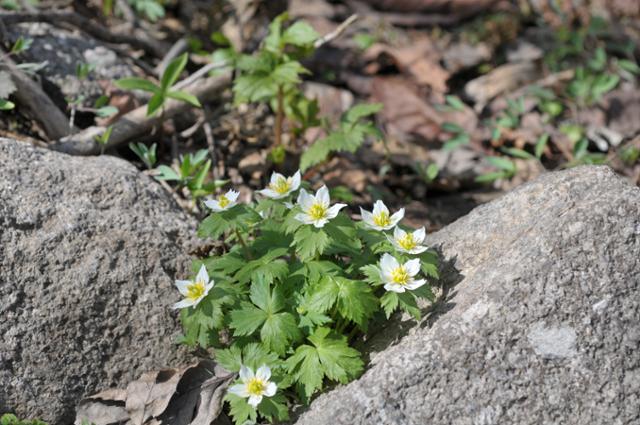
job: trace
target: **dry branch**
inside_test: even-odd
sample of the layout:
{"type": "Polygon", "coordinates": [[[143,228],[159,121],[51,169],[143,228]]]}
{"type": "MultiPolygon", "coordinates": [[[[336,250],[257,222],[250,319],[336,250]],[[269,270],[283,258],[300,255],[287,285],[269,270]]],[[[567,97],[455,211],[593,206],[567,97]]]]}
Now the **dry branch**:
{"type": "Polygon", "coordinates": [[[164,44],[148,37],[143,37],[139,32],[134,35],[112,33],[106,28],[72,11],[41,11],[39,12],[22,12],[0,13],[0,19],[6,25],[10,25],[27,22],[46,22],[53,25],[59,25],[63,23],[69,24],[103,41],[118,44],[128,44],[135,48],[141,49],[157,57],[161,57],[166,53],[167,49],[164,44]]]}
{"type": "Polygon", "coordinates": [[[39,85],[35,82],[19,68],[11,59],[7,54],[2,60],[2,65],[6,67],[17,90],[14,95],[19,105],[29,111],[32,116],[41,126],[50,140],[57,140],[71,133],[66,115],[57,107],[39,85]]]}
{"type": "MultiPolygon", "coordinates": [[[[112,132],[106,147],[113,147],[124,143],[143,135],[162,122],[160,114],[148,117],[146,104],[120,117],[112,126],[112,132]]],[[[76,155],[94,155],[100,153],[100,145],[95,139],[107,129],[103,127],[90,127],[77,134],[66,137],[54,144],[50,145],[50,149],[76,155]]],[[[231,81],[231,72],[222,75],[208,78],[194,82],[184,90],[196,96],[203,104],[211,101],[218,97],[221,91],[228,87],[231,81]]],[[[184,102],[169,99],[165,105],[164,119],[168,119],[190,109],[191,105],[184,102]]]]}

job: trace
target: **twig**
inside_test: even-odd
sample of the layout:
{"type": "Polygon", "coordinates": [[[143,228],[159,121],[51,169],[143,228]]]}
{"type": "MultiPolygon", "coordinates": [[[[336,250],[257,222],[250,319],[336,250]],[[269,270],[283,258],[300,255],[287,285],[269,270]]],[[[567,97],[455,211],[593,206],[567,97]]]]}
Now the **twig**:
{"type": "Polygon", "coordinates": [[[373,10],[369,5],[361,1],[353,0],[348,0],[347,5],[359,14],[363,16],[370,16],[384,21],[392,25],[404,27],[414,27],[433,26],[437,25],[444,26],[449,26],[454,25],[467,16],[451,14],[435,14],[431,13],[427,14],[413,13],[397,13],[381,12],[373,10]]]}
{"type": "Polygon", "coordinates": [[[9,56],[5,54],[2,63],[8,70],[17,89],[14,95],[18,103],[30,112],[34,118],[42,127],[50,140],[55,140],[61,138],[70,134],[74,128],[67,127],[67,117],[53,102],[37,83],[32,80],[21,70],[17,66],[9,56]]]}
{"type": "Polygon", "coordinates": [[[187,39],[183,37],[176,41],[163,58],[160,63],[156,66],[155,71],[155,75],[161,76],[164,72],[166,68],[172,60],[187,50],[188,46],[187,39]]]}
{"type": "MultiPolygon", "coordinates": [[[[111,125],[112,132],[106,147],[110,148],[124,143],[134,138],[142,136],[161,123],[161,118],[157,115],[147,117],[147,105],[143,105],[124,115],[111,125]]],[[[94,155],[100,151],[100,147],[95,138],[105,131],[105,127],[90,127],[78,133],[65,138],[50,146],[51,149],[75,155],[94,155]]],[[[185,89],[189,93],[195,95],[203,104],[218,97],[221,91],[230,85],[231,76],[228,72],[222,75],[208,78],[193,84],[185,89]]],[[[190,109],[191,105],[187,103],[175,100],[168,100],[165,106],[165,118],[168,119],[190,109]]]]}
{"type": "Polygon", "coordinates": [[[314,48],[318,48],[325,44],[330,42],[338,37],[354,22],[358,19],[358,14],[352,14],[334,30],[326,34],[314,42],[314,48]]]}
{"type": "Polygon", "coordinates": [[[141,38],[139,34],[133,35],[112,33],[106,28],[74,12],[68,11],[41,11],[39,12],[22,12],[0,13],[0,19],[7,25],[12,25],[27,22],[46,22],[53,25],[58,25],[62,23],[67,23],[101,40],[113,43],[122,44],[128,44],[135,48],[141,49],[157,57],[162,57],[166,51],[165,46],[161,43],[149,38],[141,38]]]}
{"type": "Polygon", "coordinates": [[[229,64],[225,61],[221,62],[210,63],[202,67],[188,77],[181,81],[176,84],[172,89],[179,90],[190,85],[202,77],[203,77],[212,70],[226,67],[229,64]]]}

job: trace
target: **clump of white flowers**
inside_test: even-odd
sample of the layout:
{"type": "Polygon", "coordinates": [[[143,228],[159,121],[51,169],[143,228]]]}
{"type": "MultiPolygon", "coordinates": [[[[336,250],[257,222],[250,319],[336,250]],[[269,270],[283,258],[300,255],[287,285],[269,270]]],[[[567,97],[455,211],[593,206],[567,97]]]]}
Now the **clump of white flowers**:
{"type": "Polygon", "coordinates": [[[290,176],[273,172],[266,187],[258,192],[258,198],[249,203],[238,202],[239,192],[232,190],[204,203],[212,213],[200,224],[199,236],[220,240],[222,254],[203,259],[194,280],[175,281],[184,299],[173,306],[181,311],[185,343],[215,349],[215,362],[240,376],[225,396],[235,423],[258,422],[259,416],[270,421],[287,421],[288,406],[305,402],[330,382],[346,383],[358,376],[365,366],[360,353],[352,344],[355,339],[364,337],[369,321],[376,317],[389,317],[400,309],[418,319],[422,316],[418,298],[435,299],[426,277],[437,278],[437,257],[425,245],[426,229],[408,230],[400,226],[405,212],[403,207],[393,213],[378,199],[371,210],[360,209],[362,220],[355,221],[345,211],[346,203],[332,202],[328,187],[322,186],[314,193],[303,187],[300,170],[290,176]]]}

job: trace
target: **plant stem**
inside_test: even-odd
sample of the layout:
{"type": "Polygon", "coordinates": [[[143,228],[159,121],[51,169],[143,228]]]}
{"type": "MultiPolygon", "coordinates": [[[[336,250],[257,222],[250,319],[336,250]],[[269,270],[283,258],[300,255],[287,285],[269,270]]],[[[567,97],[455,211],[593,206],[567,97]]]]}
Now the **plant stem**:
{"type": "Polygon", "coordinates": [[[236,236],[242,247],[244,252],[245,258],[245,259],[250,260],[252,259],[249,249],[246,243],[239,230],[236,227],[235,232],[236,236]]]}
{"type": "Polygon", "coordinates": [[[284,96],[283,89],[282,85],[279,85],[277,93],[277,105],[275,125],[274,131],[275,133],[275,146],[277,147],[282,144],[282,131],[284,116],[284,96]]]}

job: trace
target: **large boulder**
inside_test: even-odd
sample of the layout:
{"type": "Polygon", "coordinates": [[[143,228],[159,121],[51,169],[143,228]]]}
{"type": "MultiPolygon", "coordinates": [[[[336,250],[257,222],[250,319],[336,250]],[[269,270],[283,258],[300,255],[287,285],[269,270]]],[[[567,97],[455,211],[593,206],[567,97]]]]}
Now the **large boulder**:
{"type": "Polygon", "coordinates": [[[159,185],[125,161],[107,156],[92,158],[71,157],[6,139],[0,139],[0,301],[0,412],[13,411],[23,416],[42,418],[54,424],[73,423],[75,404],[84,396],[109,387],[125,384],[145,371],[179,364],[183,354],[174,343],[180,327],[168,306],[180,297],[172,286],[175,275],[185,276],[189,272],[190,260],[187,254],[196,225],[159,185]]]}
{"type": "Polygon", "coordinates": [[[396,343],[372,356],[372,366],[359,380],[318,397],[296,423],[300,425],[385,424],[402,425],[443,424],[467,425],[518,424],[640,424],[640,226],[640,189],[626,183],[607,168],[591,166],[547,174],[491,203],[482,206],[429,238],[429,243],[441,251],[444,264],[452,266],[443,277],[450,288],[445,300],[434,307],[430,316],[396,343]]]}

